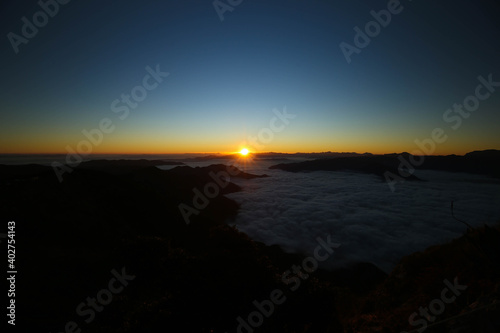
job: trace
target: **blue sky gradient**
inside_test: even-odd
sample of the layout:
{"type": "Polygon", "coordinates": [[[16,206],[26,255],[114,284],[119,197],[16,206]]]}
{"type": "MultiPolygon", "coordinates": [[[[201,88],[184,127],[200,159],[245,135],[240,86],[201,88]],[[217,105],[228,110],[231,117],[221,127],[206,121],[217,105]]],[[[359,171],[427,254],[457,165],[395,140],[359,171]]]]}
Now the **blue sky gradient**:
{"type": "Polygon", "coordinates": [[[343,42],[353,44],[355,26],[362,27],[373,18],[369,11],[386,9],[389,1],[243,1],[221,21],[211,1],[89,1],[73,1],[59,7],[59,12],[26,44],[21,44],[17,55],[7,37],[9,31],[21,35],[22,17],[30,19],[40,8],[36,1],[18,2],[8,1],[2,5],[0,25],[4,38],[0,46],[2,61],[0,85],[0,152],[61,152],[83,139],[82,130],[97,127],[101,119],[109,117],[117,126],[94,151],[105,153],[151,152],[160,153],[197,152],[227,152],[239,149],[249,135],[255,135],[269,124],[273,108],[286,109],[297,117],[265,146],[264,151],[350,151],[382,153],[412,151],[415,147],[414,140],[428,138],[435,127],[443,127],[450,139],[437,147],[436,153],[464,153],[474,149],[500,148],[500,92],[493,93],[455,132],[443,119],[443,113],[455,103],[461,103],[479,84],[477,77],[492,74],[495,81],[500,81],[500,39],[496,11],[492,1],[445,1],[437,3],[422,1],[401,1],[401,14],[393,15],[389,24],[348,64],[339,46],[343,42]],[[124,121],[120,121],[110,108],[112,102],[142,82],[147,66],[157,66],[171,74],[139,104],[124,121]]]}

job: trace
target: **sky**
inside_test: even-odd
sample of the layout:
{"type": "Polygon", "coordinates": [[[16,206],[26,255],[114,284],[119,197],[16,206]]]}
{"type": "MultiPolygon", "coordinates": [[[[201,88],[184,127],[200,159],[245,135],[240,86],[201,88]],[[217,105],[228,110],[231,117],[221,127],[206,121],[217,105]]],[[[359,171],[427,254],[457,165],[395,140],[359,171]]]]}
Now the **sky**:
{"type": "Polygon", "coordinates": [[[251,151],[302,152],[330,151],[387,153],[419,150],[418,142],[434,142],[431,154],[463,154],[473,150],[500,149],[500,87],[494,87],[500,80],[500,25],[494,0],[433,2],[424,0],[382,1],[227,0],[139,1],[73,1],[63,4],[50,0],[3,1],[0,7],[0,57],[0,153],[160,153],[198,153],[233,152],[247,146],[251,151]],[[469,102],[471,111],[453,111],[453,105],[469,102]],[[447,138],[438,140],[431,133],[439,127],[447,138]],[[356,26],[366,36],[357,38],[356,26]],[[39,24],[36,33],[31,29],[34,21],[39,24]],[[43,6],[52,15],[40,14],[43,6]],[[374,22],[377,12],[382,24],[374,22]]]}

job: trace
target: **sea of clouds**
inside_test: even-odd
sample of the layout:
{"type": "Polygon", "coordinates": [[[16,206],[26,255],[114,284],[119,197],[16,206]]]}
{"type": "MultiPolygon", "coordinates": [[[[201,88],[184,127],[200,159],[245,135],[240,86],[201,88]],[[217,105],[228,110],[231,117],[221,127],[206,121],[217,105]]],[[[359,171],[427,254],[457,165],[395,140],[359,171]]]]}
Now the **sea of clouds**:
{"type": "MultiPolygon", "coordinates": [[[[416,175],[426,181],[422,182],[409,181],[396,185],[396,191],[392,193],[386,182],[378,176],[351,172],[318,171],[293,173],[275,169],[267,169],[272,165],[285,162],[295,162],[301,159],[267,161],[247,159],[242,159],[235,165],[247,172],[257,174],[267,174],[271,177],[248,180],[233,177],[232,181],[242,187],[242,192],[231,193],[227,196],[242,205],[235,220],[229,222],[255,240],[270,245],[279,244],[285,251],[310,255],[317,245],[316,238],[330,235],[333,241],[341,244],[326,264],[327,268],[341,267],[356,262],[371,262],[388,273],[403,256],[448,241],[462,235],[468,227],[451,217],[450,202],[455,201],[455,216],[473,226],[494,225],[500,223],[500,180],[472,174],[434,171],[417,171],[416,175]]],[[[0,162],[6,164],[47,163],[60,156],[5,155],[0,157],[0,162]]],[[[193,156],[167,156],[161,155],[154,158],[182,158],[187,165],[194,167],[216,164],[233,165],[234,161],[221,159],[197,161],[185,159],[193,156]]],[[[112,159],[130,157],[112,155],[112,159]]],[[[132,156],[136,158],[152,158],[151,156],[132,156]]],[[[160,169],[169,169],[177,166],[164,166],[160,169]]]]}
{"type": "Polygon", "coordinates": [[[230,222],[253,239],[269,245],[278,244],[286,251],[311,254],[317,244],[316,238],[331,235],[333,241],[341,244],[327,264],[328,268],[340,267],[356,262],[371,262],[388,273],[403,256],[463,235],[467,227],[452,217],[450,207],[451,200],[455,202],[455,216],[473,226],[494,225],[500,221],[500,181],[472,174],[431,171],[417,171],[416,175],[427,181],[423,182],[408,181],[397,185],[395,192],[391,192],[386,182],[374,175],[349,172],[318,171],[293,173],[267,169],[271,165],[279,163],[266,161],[256,163],[246,171],[260,174],[265,173],[271,177],[249,180],[231,179],[243,188],[242,192],[233,193],[227,196],[242,205],[235,220],[230,222]]]}

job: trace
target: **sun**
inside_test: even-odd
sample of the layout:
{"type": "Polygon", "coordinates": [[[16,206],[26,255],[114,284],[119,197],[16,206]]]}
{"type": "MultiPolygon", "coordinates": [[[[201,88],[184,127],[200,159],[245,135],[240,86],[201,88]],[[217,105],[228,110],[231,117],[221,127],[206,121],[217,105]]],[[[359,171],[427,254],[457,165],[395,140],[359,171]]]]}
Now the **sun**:
{"type": "Polygon", "coordinates": [[[241,149],[239,153],[244,156],[248,155],[249,151],[248,149],[244,148],[242,149],[241,149]]]}

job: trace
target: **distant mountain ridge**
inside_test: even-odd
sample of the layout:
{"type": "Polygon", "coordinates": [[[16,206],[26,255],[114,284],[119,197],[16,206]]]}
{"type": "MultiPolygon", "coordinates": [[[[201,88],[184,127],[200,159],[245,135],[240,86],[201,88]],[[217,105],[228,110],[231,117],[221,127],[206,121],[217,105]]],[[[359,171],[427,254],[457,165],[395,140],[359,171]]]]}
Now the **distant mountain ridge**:
{"type": "MultiPolygon", "coordinates": [[[[331,158],[324,158],[301,162],[293,163],[284,163],[271,166],[270,169],[279,169],[291,172],[324,170],[325,171],[338,171],[347,170],[378,175],[382,177],[388,172],[397,175],[401,166],[409,167],[417,169],[436,170],[452,172],[461,172],[484,175],[495,178],[500,178],[500,150],[485,150],[483,151],[475,151],[462,156],[455,155],[439,156],[416,156],[405,152],[400,154],[370,155],[365,155],[331,158]]],[[[404,178],[408,180],[420,180],[416,177],[413,175],[404,178]]]]}

